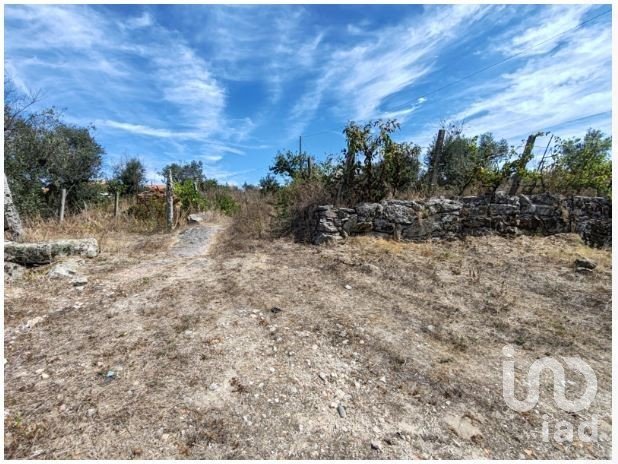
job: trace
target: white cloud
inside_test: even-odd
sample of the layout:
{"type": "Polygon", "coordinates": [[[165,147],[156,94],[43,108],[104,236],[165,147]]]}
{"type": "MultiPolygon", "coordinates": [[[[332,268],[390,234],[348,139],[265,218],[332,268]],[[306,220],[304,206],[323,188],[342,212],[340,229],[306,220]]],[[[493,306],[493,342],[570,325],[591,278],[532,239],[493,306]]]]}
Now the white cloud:
{"type": "Polygon", "coordinates": [[[538,13],[530,16],[534,21],[535,26],[530,27],[530,23],[526,21],[514,31],[509,32],[497,40],[502,43],[495,47],[496,51],[508,56],[516,55],[523,56],[530,56],[544,54],[550,51],[558,45],[560,41],[564,40],[562,33],[578,26],[584,16],[594,5],[574,5],[549,5],[541,9],[538,13]]]}
{"type": "MultiPolygon", "coordinates": [[[[365,39],[358,39],[355,46],[335,49],[321,65],[321,75],[309,85],[309,89],[292,108],[290,116],[292,129],[299,133],[315,115],[320,105],[325,102],[332,103],[338,116],[345,120],[365,120],[391,113],[379,110],[385,99],[409,87],[415,82],[429,74],[438,53],[455,39],[460,39],[464,31],[486,13],[488,7],[477,5],[456,5],[449,7],[427,7],[424,15],[404,24],[385,28],[377,35],[369,33],[365,39]]],[[[409,114],[414,108],[411,104],[401,115],[409,114]]]]}
{"type": "Polygon", "coordinates": [[[138,29],[148,27],[154,24],[154,21],[152,17],[148,12],[144,12],[143,14],[137,17],[130,18],[125,21],[124,26],[130,29],[138,29]]]}
{"type": "Polygon", "coordinates": [[[482,93],[473,103],[463,110],[451,115],[452,120],[466,120],[467,131],[471,133],[491,132],[508,139],[513,139],[531,132],[556,127],[567,121],[611,110],[611,77],[607,70],[611,68],[611,28],[600,28],[580,29],[568,36],[566,45],[553,53],[528,59],[521,67],[494,80],[490,94],[482,93]]]}

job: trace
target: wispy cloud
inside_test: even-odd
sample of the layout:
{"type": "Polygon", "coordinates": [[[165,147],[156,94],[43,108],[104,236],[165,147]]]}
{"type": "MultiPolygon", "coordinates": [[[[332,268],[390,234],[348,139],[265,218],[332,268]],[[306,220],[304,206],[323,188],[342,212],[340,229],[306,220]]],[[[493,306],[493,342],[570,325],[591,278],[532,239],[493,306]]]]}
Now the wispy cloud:
{"type": "Polygon", "coordinates": [[[527,132],[546,129],[567,121],[589,115],[611,110],[611,76],[607,73],[611,66],[611,49],[605,45],[611,42],[611,28],[592,28],[577,30],[564,39],[566,44],[554,53],[533,57],[511,72],[501,75],[499,81],[493,84],[490,94],[481,92],[475,101],[465,109],[453,115],[452,119],[465,120],[469,131],[473,133],[485,131],[491,131],[504,137],[510,138],[524,136],[527,132]]]}

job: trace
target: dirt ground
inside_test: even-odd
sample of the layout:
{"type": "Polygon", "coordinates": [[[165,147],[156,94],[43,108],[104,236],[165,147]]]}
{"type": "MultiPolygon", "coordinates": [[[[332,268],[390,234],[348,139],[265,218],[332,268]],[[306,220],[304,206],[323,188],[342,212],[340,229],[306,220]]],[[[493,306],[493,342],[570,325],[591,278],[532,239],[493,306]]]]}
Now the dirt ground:
{"type": "MultiPolygon", "coordinates": [[[[193,228],[181,235],[118,236],[115,246],[106,246],[99,257],[81,263],[80,270],[89,280],[83,288],[47,277],[48,267],[31,271],[23,280],[5,284],[4,404],[5,408],[5,458],[207,458],[349,458],[381,459],[390,458],[606,458],[611,458],[611,252],[588,248],[574,235],[517,238],[483,237],[445,242],[405,243],[358,237],[333,247],[314,247],[284,239],[232,244],[224,225],[193,228]],[[553,403],[551,376],[544,373],[539,404],[526,414],[509,409],[502,396],[503,346],[515,348],[517,398],[525,397],[526,366],[542,356],[579,356],[593,367],[599,385],[596,397],[590,408],[573,414],[561,410],[553,403]],[[566,419],[575,426],[594,417],[598,422],[598,440],[559,443],[552,438],[556,422],[566,419]],[[599,263],[592,274],[576,273],[572,262],[581,255],[599,263]],[[549,423],[550,441],[542,441],[543,422],[549,423]]],[[[567,369],[567,397],[583,392],[584,378],[567,369]]]]}

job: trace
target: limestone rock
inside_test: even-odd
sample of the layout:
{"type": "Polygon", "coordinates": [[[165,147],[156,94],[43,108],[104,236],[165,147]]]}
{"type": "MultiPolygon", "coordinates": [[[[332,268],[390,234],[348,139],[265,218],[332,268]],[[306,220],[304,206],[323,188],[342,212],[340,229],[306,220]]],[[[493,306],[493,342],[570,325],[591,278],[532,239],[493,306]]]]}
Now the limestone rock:
{"type": "Polygon", "coordinates": [[[204,221],[204,217],[198,214],[190,214],[187,219],[188,219],[188,222],[194,224],[198,224],[204,221]]]}
{"type": "Polygon", "coordinates": [[[467,440],[471,440],[482,437],[482,434],[479,428],[472,423],[471,419],[466,416],[461,416],[452,414],[448,414],[444,419],[444,421],[452,431],[462,438],[467,440]]]}
{"type": "Polygon", "coordinates": [[[592,270],[596,268],[597,264],[593,261],[589,259],[585,258],[578,258],[575,260],[575,264],[576,268],[580,268],[592,270]]]}
{"type": "Polygon", "coordinates": [[[24,265],[39,265],[48,264],[54,261],[54,259],[60,256],[79,256],[91,258],[97,256],[98,252],[98,244],[96,239],[92,238],[84,239],[70,239],[45,242],[27,243],[5,242],[4,257],[5,261],[13,262],[24,265]]]}
{"type": "Polygon", "coordinates": [[[15,281],[23,278],[26,268],[18,264],[10,262],[5,262],[4,267],[4,280],[10,282],[15,281]]]}

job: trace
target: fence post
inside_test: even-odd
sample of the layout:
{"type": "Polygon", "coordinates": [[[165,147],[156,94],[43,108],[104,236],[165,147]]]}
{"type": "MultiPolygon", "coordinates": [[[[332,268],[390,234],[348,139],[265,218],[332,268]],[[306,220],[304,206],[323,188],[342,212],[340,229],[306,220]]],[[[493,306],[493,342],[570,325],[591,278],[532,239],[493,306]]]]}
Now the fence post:
{"type": "Polygon", "coordinates": [[[174,218],[173,195],[173,184],[171,170],[168,170],[168,176],[166,182],[166,216],[167,226],[168,230],[172,230],[174,225],[174,218]]]}
{"type": "Polygon", "coordinates": [[[12,200],[12,196],[6,176],[4,174],[4,224],[5,230],[9,230],[13,240],[20,241],[23,236],[23,229],[19,214],[12,200]]]}
{"type": "Polygon", "coordinates": [[[311,179],[312,173],[312,161],[310,156],[308,156],[307,161],[307,170],[308,178],[311,179]]]}
{"type": "Polygon", "coordinates": [[[63,188],[61,191],[61,195],[60,214],[59,220],[61,224],[64,220],[65,207],[66,197],[66,189],[63,188]]]}
{"type": "Polygon", "coordinates": [[[432,174],[430,179],[429,192],[429,197],[432,194],[433,188],[437,181],[437,176],[438,168],[442,152],[444,142],[445,134],[445,129],[440,129],[438,132],[434,149],[433,163],[432,170],[432,174]]]}
{"type": "Polygon", "coordinates": [[[114,217],[117,217],[119,213],[119,198],[120,194],[118,190],[116,190],[115,193],[114,212],[114,217]]]}

